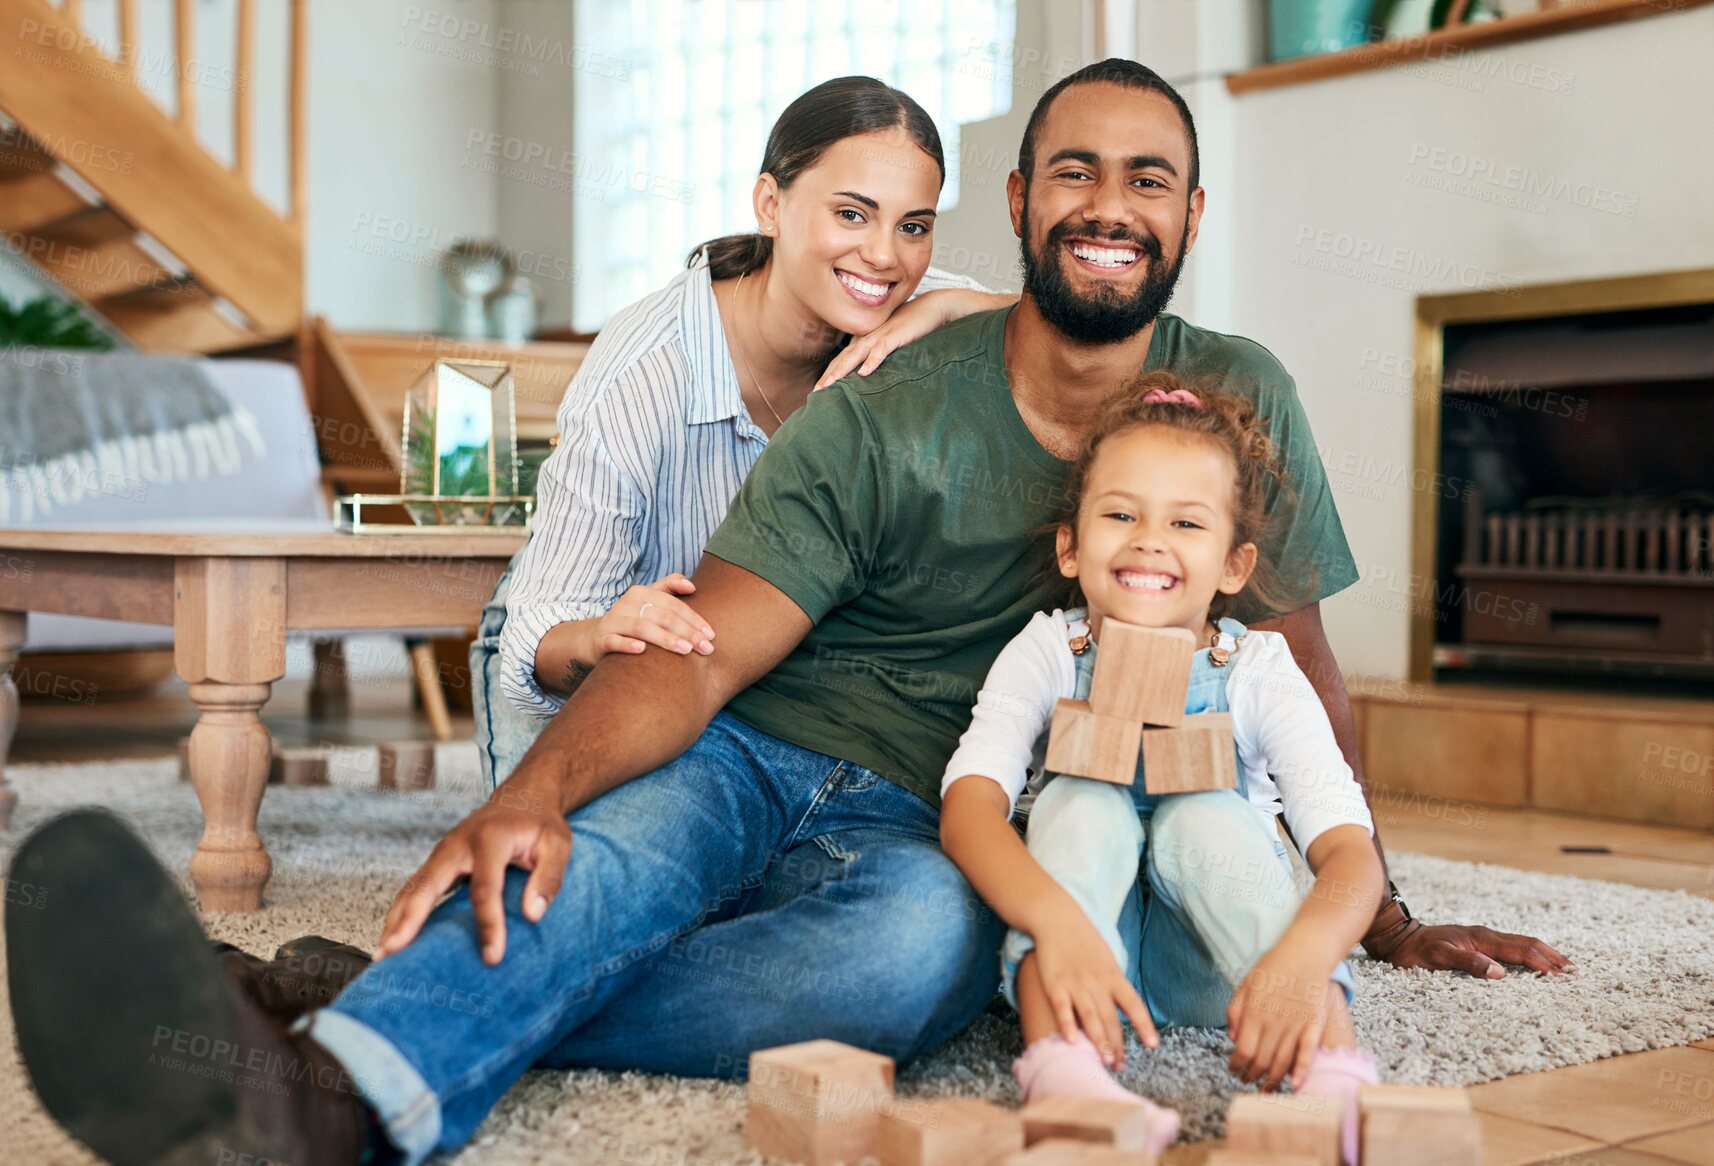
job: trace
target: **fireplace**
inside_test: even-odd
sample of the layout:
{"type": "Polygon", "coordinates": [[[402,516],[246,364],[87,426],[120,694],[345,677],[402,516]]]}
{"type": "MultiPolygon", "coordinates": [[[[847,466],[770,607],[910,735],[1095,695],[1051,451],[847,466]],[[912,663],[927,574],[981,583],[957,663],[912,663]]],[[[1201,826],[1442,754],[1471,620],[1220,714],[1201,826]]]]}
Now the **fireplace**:
{"type": "Polygon", "coordinates": [[[1640,681],[1703,693],[1714,690],[1714,294],[1704,301],[1590,311],[1586,300],[1564,313],[1457,320],[1452,313],[1438,322],[1438,393],[1427,394],[1434,424],[1435,489],[1417,512],[1431,507],[1432,621],[1431,675],[1437,679],[1594,679],[1630,686],[1640,681]]]}

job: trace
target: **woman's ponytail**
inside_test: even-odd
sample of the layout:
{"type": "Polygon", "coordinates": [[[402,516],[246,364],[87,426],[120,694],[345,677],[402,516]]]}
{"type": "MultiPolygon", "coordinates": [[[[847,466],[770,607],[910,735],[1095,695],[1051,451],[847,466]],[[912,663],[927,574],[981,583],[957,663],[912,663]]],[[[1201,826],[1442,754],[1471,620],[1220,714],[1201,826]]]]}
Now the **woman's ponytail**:
{"type": "Polygon", "coordinates": [[[687,257],[687,267],[695,266],[698,258],[706,255],[712,280],[730,279],[758,270],[766,264],[772,253],[773,238],[757,232],[722,236],[695,247],[687,257]]]}

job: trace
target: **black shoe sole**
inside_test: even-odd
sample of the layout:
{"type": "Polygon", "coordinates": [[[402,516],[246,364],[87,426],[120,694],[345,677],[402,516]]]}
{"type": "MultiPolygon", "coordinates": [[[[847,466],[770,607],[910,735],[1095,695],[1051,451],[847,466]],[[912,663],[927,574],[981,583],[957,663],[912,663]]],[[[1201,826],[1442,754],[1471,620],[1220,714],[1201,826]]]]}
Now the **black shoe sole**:
{"type": "Polygon", "coordinates": [[[372,960],[372,954],[352,945],[335,941],[319,935],[305,935],[288,941],[277,948],[274,958],[279,961],[304,961],[316,956],[326,960],[354,960],[359,967],[366,967],[372,960]]]}
{"type": "Polygon", "coordinates": [[[18,847],[8,877],[39,888],[39,908],[8,907],[5,917],[10,996],[19,1048],[33,1085],[49,1113],[74,1136],[114,1166],[238,1161],[234,1154],[264,1155],[266,1147],[237,1145],[238,1088],[233,1060],[242,1048],[231,991],[221,964],[175,882],[131,830],[105,811],[77,811],[52,820],[18,847]]]}

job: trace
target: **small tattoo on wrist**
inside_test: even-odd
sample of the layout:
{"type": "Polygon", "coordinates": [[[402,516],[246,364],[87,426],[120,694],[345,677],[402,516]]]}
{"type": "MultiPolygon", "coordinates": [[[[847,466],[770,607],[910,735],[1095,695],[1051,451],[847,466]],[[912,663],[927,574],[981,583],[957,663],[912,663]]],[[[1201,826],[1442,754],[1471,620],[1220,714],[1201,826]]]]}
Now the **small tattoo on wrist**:
{"type": "Polygon", "coordinates": [[[568,663],[565,676],[565,685],[567,693],[574,692],[588,676],[593,669],[592,665],[581,660],[573,658],[568,663]]]}

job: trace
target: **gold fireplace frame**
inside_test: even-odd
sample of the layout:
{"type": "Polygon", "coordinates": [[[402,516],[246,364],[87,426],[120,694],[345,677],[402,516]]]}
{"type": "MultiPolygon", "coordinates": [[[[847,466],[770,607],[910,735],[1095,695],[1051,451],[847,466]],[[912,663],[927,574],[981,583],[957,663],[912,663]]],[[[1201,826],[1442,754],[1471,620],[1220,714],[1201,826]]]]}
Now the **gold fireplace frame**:
{"type": "MultiPolygon", "coordinates": [[[[1415,358],[1416,390],[1413,396],[1413,463],[1417,481],[1430,480],[1437,469],[1440,432],[1443,337],[1445,325],[1675,306],[1714,302],[1714,268],[1696,268],[1637,275],[1529,285],[1504,290],[1428,295],[1416,299],[1415,358]]],[[[1432,491],[1418,490],[1412,497],[1411,568],[1415,579],[1427,581],[1435,579],[1434,553],[1437,540],[1437,500],[1432,491]]],[[[1423,610],[1411,610],[1409,678],[1422,683],[1433,681],[1434,611],[1432,602],[1423,610]]]]}

